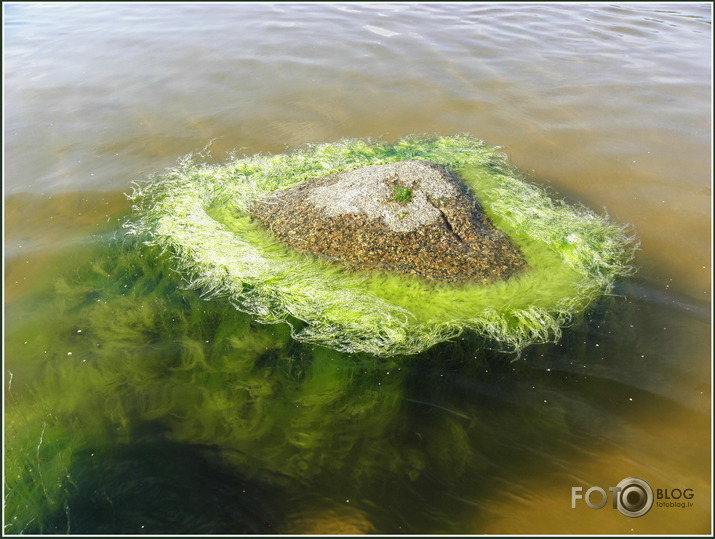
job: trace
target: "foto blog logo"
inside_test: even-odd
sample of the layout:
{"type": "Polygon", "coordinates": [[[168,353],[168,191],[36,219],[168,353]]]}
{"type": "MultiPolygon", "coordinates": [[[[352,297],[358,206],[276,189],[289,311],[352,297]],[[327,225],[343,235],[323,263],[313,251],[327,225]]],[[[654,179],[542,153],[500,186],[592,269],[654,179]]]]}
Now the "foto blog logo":
{"type": "MultiPolygon", "coordinates": [[[[651,508],[654,500],[653,490],[645,480],[638,478],[631,477],[622,480],[616,487],[608,487],[612,498],[612,508],[618,510],[622,515],[633,518],[644,516],[651,508]]],[[[572,509],[576,508],[577,500],[583,500],[587,506],[593,509],[600,509],[607,504],[609,495],[602,487],[594,486],[583,492],[583,487],[572,487],[571,504],[572,509]]]]}

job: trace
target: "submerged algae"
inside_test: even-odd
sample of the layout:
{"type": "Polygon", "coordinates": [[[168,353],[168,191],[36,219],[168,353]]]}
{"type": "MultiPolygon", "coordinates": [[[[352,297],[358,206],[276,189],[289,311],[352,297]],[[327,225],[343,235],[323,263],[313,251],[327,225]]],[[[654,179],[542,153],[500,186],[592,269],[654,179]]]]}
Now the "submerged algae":
{"type": "MultiPolygon", "coordinates": [[[[131,241],[99,250],[83,265],[60,277],[53,290],[42,292],[46,312],[58,323],[45,326],[46,339],[29,347],[20,322],[7,349],[12,356],[23,353],[23,372],[18,371],[8,391],[6,418],[6,533],[145,533],[190,532],[231,533],[249,528],[263,534],[279,521],[247,528],[243,519],[252,509],[244,499],[230,494],[242,485],[250,485],[260,512],[270,514],[269,499],[278,489],[302,487],[320,477],[350,477],[349,485],[369,490],[385,473],[417,479],[433,457],[425,450],[411,450],[406,471],[405,456],[395,445],[395,436],[408,437],[413,427],[401,420],[407,371],[395,362],[363,354],[348,354],[291,340],[287,325],[256,325],[249,315],[200,298],[196,292],[176,289],[172,260],[155,249],[131,241]],[[221,507],[188,523],[180,507],[199,513],[189,493],[193,481],[201,484],[207,496],[227,495],[221,507]],[[224,479],[215,490],[195,473],[180,472],[183,465],[197,466],[224,479]],[[151,495],[169,495],[171,501],[159,504],[151,495]],[[175,503],[170,521],[162,513],[175,503]],[[134,515],[141,515],[141,531],[134,515]]],[[[442,475],[456,478],[469,447],[443,458],[442,475]]],[[[453,448],[467,441],[442,436],[428,445],[447,443],[453,448]]],[[[31,312],[36,299],[30,297],[25,308],[31,312]]]]}
{"type": "Polygon", "coordinates": [[[531,343],[558,340],[562,327],[599,295],[610,291],[616,277],[630,273],[634,244],[626,229],[589,210],[552,199],[540,188],[528,183],[499,150],[467,135],[431,138],[406,138],[391,144],[367,140],[350,140],[313,146],[291,154],[237,158],[223,165],[200,164],[187,157],[176,167],[138,186],[132,195],[136,217],[128,225],[130,231],[149,243],[171,252],[187,286],[200,289],[207,296],[223,296],[262,323],[289,323],[294,338],[348,352],[366,352],[384,357],[417,353],[469,330],[478,332],[506,350],[519,351],[531,343]],[[476,195],[492,222],[512,239],[525,255],[530,270],[503,283],[454,285],[428,283],[398,275],[348,271],[282,245],[250,218],[250,205],[264,196],[307,180],[365,166],[408,160],[426,160],[455,170],[476,195]]]}
{"type": "Polygon", "coordinates": [[[501,354],[482,349],[482,342],[475,333],[411,357],[382,358],[362,353],[351,354],[293,340],[288,324],[265,325],[220,301],[204,301],[196,290],[178,289],[173,254],[129,236],[110,241],[115,229],[60,254],[53,267],[54,287],[17,300],[11,307],[6,353],[12,360],[6,403],[6,533],[193,533],[280,532],[282,517],[309,493],[334,502],[350,499],[350,506],[365,509],[375,524],[387,512],[385,531],[442,531],[438,508],[453,517],[459,510],[450,496],[456,492],[470,499],[489,492],[494,470],[514,461],[504,446],[539,448],[526,459],[532,464],[537,455],[553,455],[555,439],[572,445],[566,405],[534,406],[529,376],[539,376],[540,370],[521,370],[518,377],[505,375],[518,364],[505,363],[501,354]],[[410,514],[409,528],[401,519],[410,514]]]}

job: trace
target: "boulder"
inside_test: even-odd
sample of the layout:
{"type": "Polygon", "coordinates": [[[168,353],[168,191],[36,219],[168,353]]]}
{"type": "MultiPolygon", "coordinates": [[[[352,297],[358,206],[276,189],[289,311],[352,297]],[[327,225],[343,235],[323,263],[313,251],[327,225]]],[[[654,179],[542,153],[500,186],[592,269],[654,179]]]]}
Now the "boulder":
{"type": "Polygon", "coordinates": [[[527,267],[524,255],[509,237],[494,226],[470,191],[455,173],[440,165],[425,161],[401,161],[393,163],[369,166],[308,180],[255,202],[251,209],[251,216],[270,230],[276,238],[299,250],[339,262],[353,269],[392,271],[439,281],[475,281],[484,283],[507,278],[527,267]]]}

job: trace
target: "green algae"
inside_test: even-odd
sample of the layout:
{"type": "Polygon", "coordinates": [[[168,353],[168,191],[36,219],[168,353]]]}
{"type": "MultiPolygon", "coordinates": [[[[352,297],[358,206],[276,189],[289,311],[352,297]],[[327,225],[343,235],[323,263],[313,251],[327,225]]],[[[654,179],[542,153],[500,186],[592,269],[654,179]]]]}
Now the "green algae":
{"type": "MultiPolygon", "coordinates": [[[[150,448],[166,444],[219,456],[226,470],[262,484],[285,486],[337,475],[351,479],[353,485],[370,485],[385,473],[404,474],[415,480],[431,465],[429,453],[414,450],[407,456],[395,444],[395,436],[408,437],[411,426],[398,420],[404,407],[405,364],[364,354],[349,354],[292,340],[288,325],[258,325],[251,316],[216,301],[203,301],[196,291],[177,289],[171,256],[131,240],[115,242],[84,255],[73,253],[82,265],[63,272],[51,289],[44,289],[12,306],[16,323],[7,347],[11,379],[6,400],[6,533],[72,533],[88,514],[79,515],[80,507],[114,509],[112,500],[124,499],[128,485],[94,482],[87,470],[115,474],[119,471],[102,469],[136,447],[150,448]],[[53,323],[37,329],[38,319],[27,315],[39,301],[53,323]]],[[[460,460],[469,453],[463,434],[453,425],[455,440],[443,437],[433,443],[448,443],[460,460]]],[[[442,474],[453,478],[463,465],[444,455],[442,474]]],[[[179,477],[162,480],[183,488],[179,477]]]]}
{"type": "Polygon", "coordinates": [[[598,296],[609,293],[617,277],[630,274],[635,244],[627,229],[583,207],[552,199],[540,188],[525,181],[501,151],[467,135],[430,138],[411,137],[392,143],[364,140],[346,140],[331,144],[315,145],[290,154],[236,158],[223,165],[202,164],[187,156],[178,166],[137,186],[132,196],[136,217],[127,224],[131,233],[173,256],[174,263],[186,286],[201,290],[205,297],[225,297],[235,307],[265,324],[289,323],[293,338],[350,353],[363,352],[383,357],[418,353],[469,330],[484,336],[500,349],[519,352],[530,344],[556,341],[566,326],[598,296]],[[277,241],[249,217],[249,208],[255,200],[308,179],[365,166],[404,160],[425,160],[449,167],[461,176],[497,227],[511,236],[526,256],[530,270],[507,280],[487,284],[445,285],[383,273],[352,272],[334,264],[295,251],[277,241]]]}
{"type": "Polygon", "coordinates": [[[412,200],[413,196],[412,189],[395,185],[393,186],[394,192],[392,199],[396,202],[403,204],[407,204],[412,200]]]}

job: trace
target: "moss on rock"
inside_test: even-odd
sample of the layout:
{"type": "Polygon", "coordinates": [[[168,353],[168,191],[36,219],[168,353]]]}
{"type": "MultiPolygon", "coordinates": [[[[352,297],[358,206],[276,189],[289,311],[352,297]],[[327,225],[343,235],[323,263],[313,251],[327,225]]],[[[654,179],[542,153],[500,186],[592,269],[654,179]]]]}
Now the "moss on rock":
{"type": "MultiPolygon", "coordinates": [[[[178,166],[137,186],[133,194],[135,217],[126,226],[148,244],[163,247],[175,257],[176,267],[186,286],[202,290],[207,298],[219,297],[263,323],[289,323],[294,338],[349,352],[366,352],[381,356],[417,353],[468,330],[477,332],[504,350],[518,351],[531,343],[558,340],[562,328],[601,294],[610,292],[616,278],[630,273],[635,244],[626,229],[585,208],[553,199],[538,187],[529,184],[498,149],[466,135],[429,138],[410,137],[391,143],[368,140],[345,140],[283,155],[260,155],[234,159],[223,165],[203,164],[188,156],[178,166]],[[529,269],[491,282],[439,283],[388,272],[354,271],[285,245],[250,216],[251,208],[257,201],[311,179],[320,178],[367,166],[416,160],[434,163],[457,173],[495,227],[507,235],[523,254],[529,269]]],[[[400,206],[396,221],[408,220],[406,206],[400,206]]]]}

